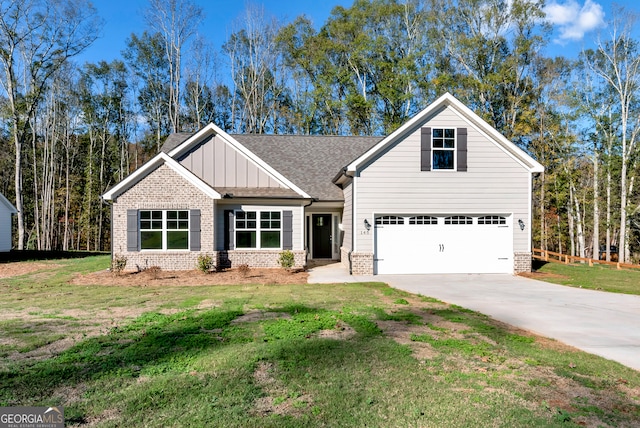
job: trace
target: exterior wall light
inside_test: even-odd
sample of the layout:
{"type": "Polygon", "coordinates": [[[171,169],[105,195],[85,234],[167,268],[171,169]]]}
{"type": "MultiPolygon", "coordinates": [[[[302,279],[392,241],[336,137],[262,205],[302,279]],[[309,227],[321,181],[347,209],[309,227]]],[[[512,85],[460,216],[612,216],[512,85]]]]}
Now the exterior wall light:
{"type": "Polygon", "coordinates": [[[521,219],[519,219],[518,222],[520,229],[523,231],[525,227],[525,224],[523,220],[521,219]]]}
{"type": "Polygon", "coordinates": [[[368,220],[369,219],[364,219],[364,226],[368,232],[369,229],[370,231],[371,225],[368,220]]]}

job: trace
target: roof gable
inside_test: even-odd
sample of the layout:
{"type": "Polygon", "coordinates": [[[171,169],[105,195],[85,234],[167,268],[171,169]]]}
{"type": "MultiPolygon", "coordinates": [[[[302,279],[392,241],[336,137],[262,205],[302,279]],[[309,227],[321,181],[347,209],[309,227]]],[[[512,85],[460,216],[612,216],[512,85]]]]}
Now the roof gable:
{"type": "Polygon", "coordinates": [[[445,93],[435,101],[395,131],[360,156],[346,167],[347,172],[354,173],[374,160],[391,146],[399,142],[402,138],[425,122],[442,108],[450,107],[462,119],[486,136],[530,172],[541,172],[545,170],[543,166],[506,138],[494,128],[449,93],[445,93]]]}
{"type": "Polygon", "coordinates": [[[0,203],[6,207],[8,211],[12,214],[16,214],[17,212],[17,210],[13,205],[4,195],[0,193],[0,203]]]}
{"type": "Polygon", "coordinates": [[[212,123],[211,123],[168,152],[169,156],[175,159],[186,153],[199,143],[203,139],[211,135],[219,136],[222,140],[255,165],[284,186],[291,189],[304,198],[311,198],[308,194],[262,159],[253,152],[247,148],[237,140],[212,123]]]}

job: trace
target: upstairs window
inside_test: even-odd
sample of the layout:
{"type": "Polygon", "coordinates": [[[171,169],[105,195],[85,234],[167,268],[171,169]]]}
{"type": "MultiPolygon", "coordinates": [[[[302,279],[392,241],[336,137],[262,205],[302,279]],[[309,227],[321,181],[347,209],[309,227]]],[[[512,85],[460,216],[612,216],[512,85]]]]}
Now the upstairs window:
{"type": "Polygon", "coordinates": [[[456,151],[455,144],[455,129],[451,128],[433,128],[432,133],[432,170],[454,170],[455,166],[455,155],[456,151]]]}

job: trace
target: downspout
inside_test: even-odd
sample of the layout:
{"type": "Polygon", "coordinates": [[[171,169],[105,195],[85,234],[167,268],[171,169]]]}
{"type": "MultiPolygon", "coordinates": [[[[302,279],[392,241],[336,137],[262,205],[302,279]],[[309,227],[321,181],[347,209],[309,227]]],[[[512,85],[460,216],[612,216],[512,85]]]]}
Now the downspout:
{"type": "Polygon", "coordinates": [[[101,197],[101,199],[102,203],[110,206],[110,255],[111,259],[110,268],[110,270],[113,265],[114,249],[114,235],[113,237],[114,229],[113,204],[113,201],[108,201],[101,197]]]}

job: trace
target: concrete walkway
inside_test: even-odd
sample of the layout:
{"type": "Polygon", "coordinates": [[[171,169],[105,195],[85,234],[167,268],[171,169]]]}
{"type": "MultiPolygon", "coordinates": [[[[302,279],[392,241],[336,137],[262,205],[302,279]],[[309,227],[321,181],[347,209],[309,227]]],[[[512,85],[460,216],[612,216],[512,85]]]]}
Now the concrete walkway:
{"type": "Polygon", "coordinates": [[[384,282],[395,288],[435,298],[483,313],[501,321],[562,342],[580,349],[618,362],[640,371],[640,296],[610,293],[562,286],[510,275],[392,275],[350,276],[345,268],[338,264],[331,264],[310,269],[309,283],[384,282]]]}

